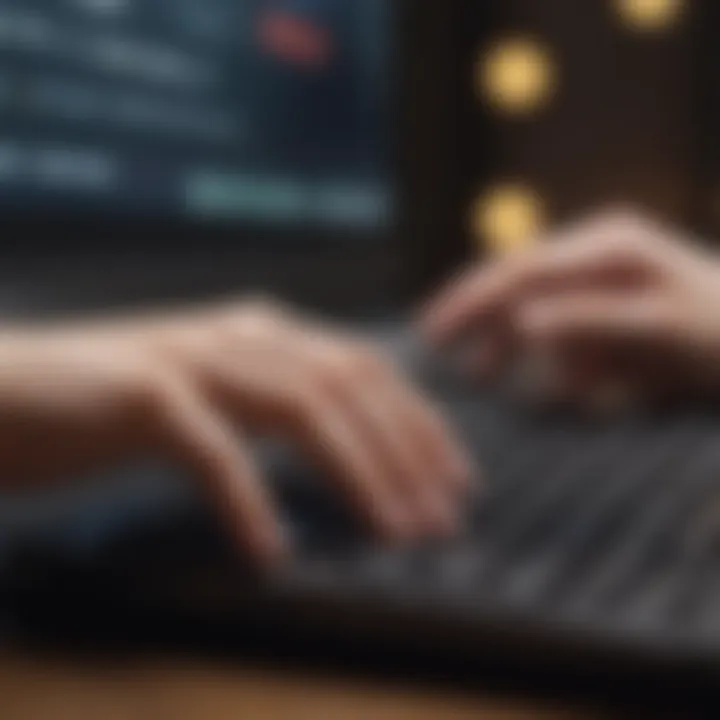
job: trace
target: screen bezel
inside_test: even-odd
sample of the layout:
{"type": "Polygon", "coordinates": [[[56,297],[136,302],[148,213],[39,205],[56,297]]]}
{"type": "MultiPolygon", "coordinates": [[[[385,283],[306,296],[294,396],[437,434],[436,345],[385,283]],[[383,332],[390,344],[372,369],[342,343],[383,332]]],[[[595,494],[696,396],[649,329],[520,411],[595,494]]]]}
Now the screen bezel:
{"type": "Polygon", "coordinates": [[[462,55],[462,3],[439,3],[435,0],[393,0],[392,104],[394,153],[391,172],[396,189],[395,218],[384,239],[376,234],[318,228],[293,230],[238,223],[186,219],[164,220],[105,213],[101,215],[4,210],[0,219],[0,283],[32,281],[65,285],[90,271],[118,277],[142,267],[149,273],[191,272],[203,261],[208,268],[207,293],[240,293],[255,285],[298,303],[319,306],[329,311],[399,307],[415,299],[465,255],[464,232],[459,224],[462,181],[457,172],[462,154],[458,130],[461,114],[459,84],[466,80],[462,55]],[[346,279],[329,287],[328,278],[346,279]]]}

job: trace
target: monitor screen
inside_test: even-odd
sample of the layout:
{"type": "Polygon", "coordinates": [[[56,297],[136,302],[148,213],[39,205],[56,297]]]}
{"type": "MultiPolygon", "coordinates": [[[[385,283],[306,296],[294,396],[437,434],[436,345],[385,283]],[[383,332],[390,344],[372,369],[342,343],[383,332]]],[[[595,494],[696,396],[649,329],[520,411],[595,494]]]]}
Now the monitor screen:
{"type": "Polygon", "coordinates": [[[280,227],[379,229],[391,219],[393,202],[391,150],[391,5],[387,0],[0,0],[0,203],[25,212],[106,213],[178,219],[188,218],[264,224],[280,227]]]}

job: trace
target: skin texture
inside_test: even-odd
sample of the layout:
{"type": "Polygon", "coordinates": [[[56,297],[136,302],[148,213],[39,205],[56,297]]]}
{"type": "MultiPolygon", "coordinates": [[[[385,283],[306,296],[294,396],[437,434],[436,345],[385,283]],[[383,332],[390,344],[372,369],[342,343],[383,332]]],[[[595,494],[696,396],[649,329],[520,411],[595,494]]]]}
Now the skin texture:
{"type": "Polygon", "coordinates": [[[592,396],[615,390],[643,398],[674,397],[717,390],[720,378],[720,264],[715,255],[674,231],[632,211],[622,209],[604,212],[546,237],[532,249],[466,271],[435,296],[423,312],[422,324],[427,335],[436,345],[447,346],[466,337],[474,343],[473,370],[484,378],[498,373],[513,357],[529,353],[551,358],[557,373],[555,392],[573,400],[593,400],[592,396]]]}
{"type": "Polygon", "coordinates": [[[191,468],[239,544],[259,563],[277,563],[288,552],[267,486],[254,463],[247,433],[278,434],[296,443],[353,502],[372,528],[386,540],[401,541],[452,530],[470,468],[436,411],[372,348],[264,303],[241,303],[164,316],[142,316],[50,327],[4,328],[0,336],[0,483],[26,486],[104,464],[139,451],[156,451],[191,468]]]}

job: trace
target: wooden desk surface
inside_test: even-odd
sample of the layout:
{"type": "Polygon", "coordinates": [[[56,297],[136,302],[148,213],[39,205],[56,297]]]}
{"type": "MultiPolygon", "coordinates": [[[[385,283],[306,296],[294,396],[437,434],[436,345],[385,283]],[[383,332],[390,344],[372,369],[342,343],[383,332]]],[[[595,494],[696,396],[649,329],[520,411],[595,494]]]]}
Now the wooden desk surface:
{"type": "Polygon", "coordinates": [[[64,660],[41,660],[6,654],[0,656],[0,717],[7,720],[245,720],[441,720],[582,720],[591,716],[510,702],[489,701],[460,694],[378,687],[361,683],[252,671],[238,667],[201,665],[191,666],[158,661],[152,662],[95,665],[64,660]]]}

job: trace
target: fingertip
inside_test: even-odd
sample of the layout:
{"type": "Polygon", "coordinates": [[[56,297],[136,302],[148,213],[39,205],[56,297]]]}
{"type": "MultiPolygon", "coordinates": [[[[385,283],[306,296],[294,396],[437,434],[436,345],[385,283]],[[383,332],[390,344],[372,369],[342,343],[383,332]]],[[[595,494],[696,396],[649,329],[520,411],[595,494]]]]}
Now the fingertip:
{"type": "Polygon", "coordinates": [[[473,478],[477,476],[477,471],[475,463],[469,456],[462,454],[454,461],[451,473],[451,479],[456,487],[461,491],[469,489],[472,484],[473,478]]]}
{"type": "Polygon", "coordinates": [[[442,345],[445,341],[445,335],[443,327],[442,318],[438,316],[437,312],[433,310],[421,316],[417,323],[419,330],[421,339],[428,345],[432,347],[442,345]]]}
{"type": "Polygon", "coordinates": [[[441,451],[437,459],[441,462],[443,474],[451,484],[462,486],[467,485],[475,470],[474,461],[453,425],[452,417],[445,417],[443,413],[436,416],[436,427],[440,441],[439,447],[441,451]]]}
{"type": "Polygon", "coordinates": [[[383,508],[376,508],[373,513],[375,526],[382,539],[388,542],[405,544],[415,539],[418,534],[418,523],[409,505],[398,501],[399,502],[387,503],[383,508]]]}
{"type": "Polygon", "coordinates": [[[253,559],[263,568],[268,570],[278,567],[288,560],[291,554],[291,544],[287,535],[278,524],[274,524],[257,528],[250,537],[240,529],[241,541],[246,550],[249,549],[253,559]]]}
{"type": "Polygon", "coordinates": [[[454,533],[457,529],[459,521],[459,512],[458,503],[446,493],[434,491],[428,491],[422,497],[420,509],[423,520],[423,530],[434,536],[446,536],[454,533]]]}
{"type": "Polygon", "coordinates": [[[424,308],[419,317],[418,324],[423,339],[432,346],[441,346],[451,342],[455,334],[457,321],[451,299],[446,296],[439,296],[424,308]]]}

